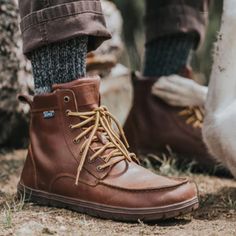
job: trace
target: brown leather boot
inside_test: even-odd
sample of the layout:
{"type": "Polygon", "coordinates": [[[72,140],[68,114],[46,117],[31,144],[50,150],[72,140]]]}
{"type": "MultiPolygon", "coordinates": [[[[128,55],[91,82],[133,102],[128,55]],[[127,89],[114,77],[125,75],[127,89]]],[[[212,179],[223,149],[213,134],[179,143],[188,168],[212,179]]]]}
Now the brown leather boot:
{"type": "Polygon", "coordinates": [[[33,101],[24,96],[19,96],[20,100],[29,103],[31,107],[30,144],[28,154],[18,186],[18,195],[25,195],[25,199],[39,204],[67,208],[80,212],[104,218],[125,221],[137,221],[138,219],[146,221],[174,217],[184,213],[190,212],[198,207],[197,189],[195,184],[187,179],[162,177],[155,174],[137,164],[135,155],[128,152],[126,141],[122,129],[114,118],[105,107],[99,106],[99,79],[93,78],[85,78],[72,82],[54,86],[54,91],[50,94],[35,96],[33,101]],[[116,124],[121,136],[113,128],[112,124],[116,124]]]}
{"type": "MultiPolygon", "coordinates": [[[[203,115],[201,109],[197,108],[184,108],[171,106],[167,104],[159,98],[151,94],[151,90],[154,83],[156,82],[157,78],[148,78],[142,77],[136,73],[132,75],[132,81],[134,93],[133,101],[133,105],[125,124],[124,129],[129,143],[133,151],[141,153],[167,153],[167,146],[169,146],[174,153],[178,154],[177,157],[181,159],[195,160],[199,164],[197,169],[206,170],[213,169],[216,163],[216,162],[208,153],[205,145],[202,139],[202,131],[201,126],[203,119],[203,115]]],[[[184,71],[185,76],[190,76],[188,70],[184,71]]]]}

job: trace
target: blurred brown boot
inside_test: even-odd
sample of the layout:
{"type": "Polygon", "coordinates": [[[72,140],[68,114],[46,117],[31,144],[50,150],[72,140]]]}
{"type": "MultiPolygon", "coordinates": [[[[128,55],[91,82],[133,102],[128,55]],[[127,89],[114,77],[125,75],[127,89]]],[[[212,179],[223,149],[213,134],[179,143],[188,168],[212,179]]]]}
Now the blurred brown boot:
{"type": "Polygon", "coordinates": [[[24,96],[18,97],[23,101],[29,103],[31,107],[30,145],[27,157],[18,187],[18,194],[25,196],[24,200],[35,202],[39,204],[67,208],[80,212],[104,218],[125,221],[133,221],[142,220],[147,221],[174,217],[184,213],[190,212],[198,207],[197,189],[195,184],[185,178],[170,178],[159,176],[137,164],[135,155],[128,152],[126,141],[122,129],[114,118],[105,107],[99,106],[99,79],[87,78],[64,84],[54,86],[54,91],[49,94],[35,96],[33,101],[24,96]],[[114,130],[112,124],[116,124],[120,133],[114,130]]]}
{"type": "MultiPolygon", "coordinates": [[[[203,170],[213,169],[216,163],[214,159],[210,156],[202,139],[202,132],[203,112],[201,108],[186,108],[170,106],[159,98],[151,94],[151,90],[154,83],[156,82],[157,78],[145,78],[135,74],[132,74],[132,80],[134,93],[133,104],[125,124],[124,127],[125,132],[132,151],[146,154],[149,153],[157,153],[159,154],[167,152],[167,146],[169,146],[174,153],[178,154],[177,157],[183,160],[195,161],[199,164],[197,168],[203,170]]],[[[182,74],[186,77],[190,77],[191,71],[186,69],[182,74]]]]}

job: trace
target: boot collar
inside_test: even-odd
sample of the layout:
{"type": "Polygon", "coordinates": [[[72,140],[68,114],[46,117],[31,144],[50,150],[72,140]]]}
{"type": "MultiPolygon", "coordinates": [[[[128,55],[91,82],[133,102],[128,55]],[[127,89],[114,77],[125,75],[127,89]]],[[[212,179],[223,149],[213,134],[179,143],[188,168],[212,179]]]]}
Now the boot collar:
{"type": "Polygon", "coordinates": [[[100,77],[91,77],[89,78],[83,78],[67,83],[61,84],[57,84],[53,85],[53,89],[52,93],[49,93],[41,95],[37,95],[32,98],[28,96],[21,95],[17,98],[22,102],[27,103],[31,106],[31,111],[37,111],[43,109],[57,109],[59,106],[59,99],[64,99],[65,102],[68,102],[73,99],[76,104],[76,111],[90,110],[96,108],[100,105],[100,93],[99,95],[100,77]]]}

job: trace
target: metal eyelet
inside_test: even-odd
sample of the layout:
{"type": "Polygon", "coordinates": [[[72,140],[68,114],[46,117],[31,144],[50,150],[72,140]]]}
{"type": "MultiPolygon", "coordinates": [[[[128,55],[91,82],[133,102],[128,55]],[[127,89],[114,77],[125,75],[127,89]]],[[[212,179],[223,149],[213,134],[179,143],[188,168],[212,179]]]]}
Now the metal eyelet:
{"type": "Polygon", "coordinates": [[[65,113],[66,113],[67,117],[68,115],[71,111],[72,110],[67,109],[65,113]]]}
{"type": "Polygon", "coordinates": [[[73,125],[69,125],[69,127],[72,131],[73,128],[73,125]]]}
{"type": "Polygon", "coordinates": [[[78,143],[74,138],[73,142],[74,144],[78,144],[78,143]]]}
{"type": "Polygon", "coordinates": [[[66,103],[70,101],[70,97],[69,96],[65,96],[64,98],[64,102],[66,102],[66,103]]]}
{"type": "Polygon", "coordinates": [[[104,170],[100,167],[102,166],[98,166],[96,167],[97,171],[102,172],[104,170]]]}

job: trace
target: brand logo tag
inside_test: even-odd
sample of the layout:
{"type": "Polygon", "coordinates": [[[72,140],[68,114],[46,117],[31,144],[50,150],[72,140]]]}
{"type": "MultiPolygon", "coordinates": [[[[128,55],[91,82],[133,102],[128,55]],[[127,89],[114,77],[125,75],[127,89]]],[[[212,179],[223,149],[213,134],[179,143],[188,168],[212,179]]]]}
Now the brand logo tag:
{"type": "Polygon", "coordinates": [[[44,111],[43,114],[44,119],[49,119],[54,117],[55,115],[55,111],[44,111]]]}

